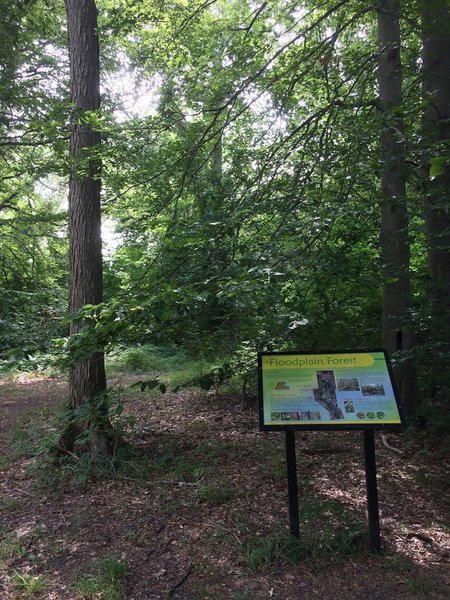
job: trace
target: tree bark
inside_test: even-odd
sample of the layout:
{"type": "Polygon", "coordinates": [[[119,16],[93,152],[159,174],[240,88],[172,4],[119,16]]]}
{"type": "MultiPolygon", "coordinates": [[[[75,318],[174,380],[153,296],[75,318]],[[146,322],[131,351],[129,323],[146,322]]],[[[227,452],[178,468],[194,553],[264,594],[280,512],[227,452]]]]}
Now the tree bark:
{"type": "Polygon", "coordinates": [[[450,390],[450,376],[447,367],[450,356],[450,147],[450,4],[449,0],[422,0],[423,62],[423,92],[424,102],[423,141],[426,155],[425,214],[428,242],[428,260],[431,279],[430,295],[431,311],[432,362],[430,372],[431,396],[435,399],[446,399],[450,390]],[[430,161],[440,157],[444,159],[441,171],[432,180],[429,176],[430,161]]]}
{"type": "MultiPolygon", "coordinates": [[[[70,149],[72,164],[69,188],[69,206],[68,215],[70,267],[69,296],[69,310],[71,315],[86,304],[99,304],[102,300],[102,259],[100,194],[101,188],[99,151],[101,140],[100,133],[93,128],[85,118],[88,111],[97,111],[100,106],[100,80],[99,47],[97,32],[97,10],[94,0],[65,0],[68,26],[71,94],[74,111],[71,124],[70,149]]],[[[85,403],[91,402],[107,388],[103,353],[97,352],[87,359],[73,365],[69,372],[70,407],[74,409],[85,403]]],[[[76,438],[82,433],[90,430],[88,450],[95,453],[105,452],[107,447],[105,430],[108,417],[104,413],[104,423],[96,423],[89,419],[84,422],[73,422],[64,439],[65,449],[72,449],[76,438]]],[[[78,322],[70,325],[70,335],[78,333],[83,324],[78,322]]]]}
{"type": "Polygon", "coordinates": [[[416,403],[416,381],[414,365],[410,352],[414,344],[414,337],[409,316],[411,292],[409,266],[410,253],[408,233],[408,219],[406,187],[405,150],[402,114],[402,80],[400,54],[399,0],[378,0],[379,67],[378,73],[380,106],[383,120],[381,134],[381,181],[382,203],[381,226],[381,246],[383,261],[383,344],[394,360],[394,374],[403,405],[412,408],[416,403]]]}

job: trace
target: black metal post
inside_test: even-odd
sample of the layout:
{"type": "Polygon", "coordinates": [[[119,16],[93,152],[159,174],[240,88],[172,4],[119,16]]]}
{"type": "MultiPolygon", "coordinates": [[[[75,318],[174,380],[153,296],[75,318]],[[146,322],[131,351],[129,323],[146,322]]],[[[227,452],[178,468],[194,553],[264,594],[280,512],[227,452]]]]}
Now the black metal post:
{"type": "Polygon", "coordinates": [[[368,516],[369,538],[370,545],[372,552],[382,555],[381,549],[380,530],[378,500],[378,495],[376,473],[375,446],[373,430],[364,430],[364,442],[365,464],[367,495],[368,516]]]}
{"type": "Polygon", "coordinates": [[[288,487],[289,508],[290,534],[294,537],[299,538],[300,532],[299,519],[298,496],[297,473],[295,443],[295,431],[291,430],[285,430],[286,446],[286,457],[287,465],[288,487]]]}

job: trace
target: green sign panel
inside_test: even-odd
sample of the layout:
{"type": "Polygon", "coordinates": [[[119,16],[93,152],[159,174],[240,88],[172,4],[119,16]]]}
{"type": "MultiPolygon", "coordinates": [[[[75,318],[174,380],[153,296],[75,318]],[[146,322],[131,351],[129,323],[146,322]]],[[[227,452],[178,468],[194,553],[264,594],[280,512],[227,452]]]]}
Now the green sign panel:
{"type": "Polygon", "coordinates": [[[265,430],[293,429],[300,430],[329,429],[402,429],[405,425],[403,413],[396,393],[389,360],[384,350],[332,353],[262,353],[258,354],[260,414],[260,429],[265,430]]]}

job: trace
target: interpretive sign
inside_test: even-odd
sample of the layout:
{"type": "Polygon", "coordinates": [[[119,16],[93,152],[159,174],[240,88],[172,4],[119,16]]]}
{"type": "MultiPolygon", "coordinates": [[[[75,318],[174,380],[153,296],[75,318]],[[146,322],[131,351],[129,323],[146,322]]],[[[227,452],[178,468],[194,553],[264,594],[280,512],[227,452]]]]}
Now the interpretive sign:
{"type": "Polygon", "coordinates": [[[333,353],[258,353],[260,414],[260,430],[312,430],[329,429],[333,430],[366,429],[402,429],[405,425],[403,411],[396,393],[388,356],[384,350],[333,353]]]}
{"type": "Polygon", "coordinates": [[[388,356],[383,349],[351,352],[328,352],[306,353],[270,352],[258,354],[260,430],[285,430],[290,530],[294,537],[300,537],[295,440],[295,430],[344,430],[363,429],[368,513],[369,537],[370,546],[373,552],[381,555],[381,545],[375,453],[374,430],[381,429],[398,430],[405,426],[404,414],[397,395],[388,356]]]}

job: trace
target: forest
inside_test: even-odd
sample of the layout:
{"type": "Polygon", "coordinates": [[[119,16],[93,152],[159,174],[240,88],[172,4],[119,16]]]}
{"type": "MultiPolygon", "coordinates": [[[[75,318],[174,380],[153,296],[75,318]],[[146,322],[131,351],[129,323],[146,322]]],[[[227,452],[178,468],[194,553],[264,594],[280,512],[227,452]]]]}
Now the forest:
{"type": "MultiPolygon", "coordinates": [[[[246,600],[264,598],[334,598],[323,580],[323,571],[352,598],[445,598],[449,588],[444,568],[450,552],[445,493],[449,488],[450,404],[450,6],[448,0],[135,0],[0,0],[0,363],[0,467],[1,473],[0,586],[6,598],[185,598],[189,600],[246,600]],[[398,436],[376,435],[381,464],[382,529],[386,558],[368,557],[364,529],[364,491],[346,492],[346,485],[364,484],[355,432],[302,435],[298,451],[306,504],[300,542],[286,536],[286,494],[282,435],[258,432],[257,353],[359,352],[386,349],[408,428],[398,436]],[[25,527],[30,496],[36,503],[34,526],[25,527]],[[217,557],[211,572],[204,564],[208,555],[217,557]],[[88,572],[89,558],[99,560],[97,571],[88,572]],[[144,561],[151,561],[151,577],[143,574],[144,561]],[[112,551],[104,553],[102,531],[112,551]]],[[[351,376],[340,381],[348,396],[359,384],[351,376]]]]}

